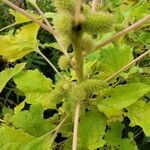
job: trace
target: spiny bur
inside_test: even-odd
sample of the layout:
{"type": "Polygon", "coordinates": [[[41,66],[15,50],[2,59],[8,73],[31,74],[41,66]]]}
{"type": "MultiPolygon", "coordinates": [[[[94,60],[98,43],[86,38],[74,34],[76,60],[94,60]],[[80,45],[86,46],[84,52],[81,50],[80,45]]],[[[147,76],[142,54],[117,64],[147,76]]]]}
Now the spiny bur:
{"type": "Polygon", "coordinates": [[[89,79],[87,80],[82,82],[81,85],[82,89],[84,89],[85,93],[86,91],[87,96],[95,93],[96,92],[100,92],[103,86],[104,87],[105,86],[103,82],[101,80],[97,79],[89,79]]]}
{"type": "Polygon", "coordinates": [[[95,43],[93,37],[90,35],[85,33],[82,38],[81,46],[83,51],[87,52],[87,53],[93,50],[95,45],[95,43]]]}
{"type": "Polygon", "coordinates": [[[71,57],[67,56],[64,55],[60,57],[58,63],[60,69],[63,70],[67,70],[70,64],[70,58],[71,57]]]}
{"type": "Polygon", "coordinates": [[[57,31],[61,34],[65,34],[63,35],[68,34],[66,35],[70,34],[72,28],[73,18],[68,12],[61,12],[63,13],[58,13],[56,17],[55,17],[53,21],[54,27],[56,30],[57,31]]]}
{"type": "Polygon", "coordinates": [[[73,0],[54,0],[54,5],[59,13],[60,10],[60,12],[63,11],[69,11],[71,13],[75,12],[74,11],[75,5],[75,1],[73,0]]]}
{"type": "Polygon", "coordinates": [[[86,94],[84,90],[80,85],[75,85],[77,86],[72,87],[70,91],[69,92],[69,98],[72,99],[70,100],[74,102],[75,101],[82,101],[86,98],[86,94]]]}
{"type": "Polygon", "coordinates": [[[97,12],[95,13],[91,13],[87,15],[83,26],[83,30],[88,33],[91,34],[96,34],[103,33],[111,31],[111,30],[113,26],[113,19],[112,15],[111,15],[107,13],[101,12],[97,12]]]}

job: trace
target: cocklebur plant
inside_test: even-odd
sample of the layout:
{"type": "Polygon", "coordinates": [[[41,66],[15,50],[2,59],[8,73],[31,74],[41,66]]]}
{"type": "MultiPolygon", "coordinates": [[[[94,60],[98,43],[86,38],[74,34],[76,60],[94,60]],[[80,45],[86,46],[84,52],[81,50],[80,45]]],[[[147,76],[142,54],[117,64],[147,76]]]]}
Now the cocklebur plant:
{"type": "MultiPolygon", "coordinates": [[[[126,29],[107,39],[101,44],[96,45],[100,36],[110,37],[106,33],[114,30],[114,24],[113,15],[107,12],[100,10],[96,10],[95,0],[93,0],[92,9],[80,0],[57,0],[53,1],[56,11],[52,18],[51,26],[46,17],[37,6],[36,9],[42,17],[38,17],[30,14],[26,11],[15,6],[9,0],[1,0],[19,12],[13,15],[21,23],[28,23],[24,25],[12,35],[0,35],[1,44],[0,53],[8,62],[14,62],[29,53],[34,51],[41,55],[51,66],[57,72],[56,81],[53,81],[49,78],[44,76],[38,69],[32,70],[25,70],[26,63],[17,64],[14,68],[8,68],[0,73],[0,92],[5,87],[7,82],[12,78],[16,86],[15,91],[19,91],[24,94],[25,100],[15,107],[13,113],[9,115],[9,112],[3,112],[4,120],[0,120],[3,123],[0,129],[0,146],[5,150],[9,149],[16,150],[20,149],[27,150],[32,150],[36,148],[40,150],[59,149],[69,150],[84,149],[90,150],[101,149],[129,149],[138,150],[137,146],[133,138],[127,138],[127,135],[123,137],[122,132],[126,125],[124,121],[125,118],[130,119],[130,126],[139,125],[142,129],[146,136],[150,136],[149,123],[150,106],[145,101],[145,96],[150,90],[147,74],[138,72],[134,79],[135,71],[125,72],[128,74],[120,74],[148,54],[150,50],[144,53],[135,59],[133,59],[132,47],[123,41],[117,45],[111,44],[97,53],[96,50],[114,41],[119,37],[140,26],[147,22],[150,18],[150,16],[147,16],[126,29]],[[37,40],[37,34],[40,26],[47,31],[53,34],[56,40],[55,47],[63,53],[58,60],[59,71],[40,50],[37,40]],[[56,110],[57,114],[52,114],[49,119],[44,119],[43,114],[47,109],[56,110]],[[64,37],[68,39],[71,51],[64,48],[63,41],[64,37]],[[92,72],[92,69],[85,67],[88,62],[90,67],[96,68],[97,61],[100,64],[96,72],[92,72]],[[30,110],[23,110],[26,103],[31,105],[30,110]],[[57,137],[66,140],[57,143],[57,137]],[[91,71],[89,77],[86,69],[91,71]],[[6,116],[11,117],[5,121],[6,116]],[[29,17],[34,23],[29,22],[29,17]],[[132,80],[127,77],[128,76],[132,77],[132,80]],[[87,72],[86,77],[83,73],[87,72]],[[43,23],[39,18],[44,20],[43,23]],[[23,13],[26,17],[22,17],[23,13]],[[73,71],[76,74],[73,76],[73,71]]],[[[37,5],[35,0],[34,5],[37,5]]]]}

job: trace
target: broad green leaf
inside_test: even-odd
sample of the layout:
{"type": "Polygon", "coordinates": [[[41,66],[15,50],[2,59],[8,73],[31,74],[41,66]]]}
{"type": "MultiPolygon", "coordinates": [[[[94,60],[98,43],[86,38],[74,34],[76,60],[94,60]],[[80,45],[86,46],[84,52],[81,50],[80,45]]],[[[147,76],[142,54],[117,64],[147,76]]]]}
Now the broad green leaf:
{"type": "Polygon", "coordinates": [[[128,138],[122,138],[122,131],[124,127],[122,123],[121,125],[121,122],[117,122],[119,121],[115,122],[114,122],[109,125],[109,129],[107,131],[104,140],[105,138],[106,144],[107,146],[113,148],[111,149],[116,149],[118,148],[120,150],[138,150],[136,145],[135,142],[128,138]]]}
{"type": "Polygon", "coordinates": [[[25,67],[26,63],[20,63],[22,64],[18,64],[13,68],[7,68],[1,72],[0,73],[0,93],[2,90],[5,86],[8,81],[17,74],[25,67]]]}
{"type": "Polygon", "coordinates": [[[17,128],[19,128],[26,132],[27,133],[33,136],[39,137],[47,133],[52,130],[52,125],[50,121],[48,120],[43,119],[43,114],[44,110],[42,106],[39,104],[35,104],[37,105],[32,105],[29,111],[22,111],[18,113],[15,114],[12,118],[13,125],[17,128]]]}
{"type": "Polygon", "coordinates": [[[21,130],[15,130],[14,128],[6,127],[8,126],[4,126],[0,128],[0,147],[1,147],[0,149],[3,150],[14,150],[23,149],[24,146],[28,143],[35,139],[35,138],[30,135],[26,133],[21,130]]]}
{"type": "Polygon", "coordinates": [[[19,129],[16,130],[16,129],[5,126],[4,126],[0,128],[0,144],[1,150],[35,150],[33,149],[40,150],[49,150],[49,142],[48,142],[50,139],[50,134],[46,134],[38,138],[36,138],[26,133],[19,129]]]}
{"type": "Polygon", "coordinates": [[[101,138],[103,137],[105,133],[105,129],[106,123],[105,116],[101,113],[97,111],[90,111],[92,112],[87,112],[79,124],[78,138],[79,142],[78,142],[80,150],[81,149],[87,149],[91,150],[96,149],[103,146],[105,143],[105,141],[101,138]]]}
{"type": "Polygon", "coordinates": [[[31,20],[22,14],[18,12],[13,10],[14,9],[10,9],[9,11],[11,15],[13,15],[15,18],[15,24],[18,24],[31,21],[31,20]]]}
{"type": "Polygon", "coordinates": [[[25,72],[21,72],[21,73],[14,77],[14,80],[17,85],[17,88],[23,92],[25,92],[24,93],[26,97],[25,101],[28,103],[32,104],[41,103],[44,107],[48,107],[52,104],[50,100],[50,93],[52,90],[52,81],[44,76],[40,71],[36,69],[37,70],[29,70],[25,72]]]}
{"type": "Polygon", "coordinates": [[[36,0],[25,0],[30,3],[34,6],[36,6],[36,0]]]}
{"type": "Polygon", "coordinates": [[[108,97],[104,99],[101,99],[98,104],[98,109],[106,114],[108,117],[112,115],[121,115],[121,110],[124,108],[129,106],[134,103],[140,98],[146,94],[146,93],[150,91],[150,86],[146,84],[140,83],[132,83],[128,84],[115,87],[117,88],[112,88],[109,92],[110,95],[107,95],[108,97]]]}
{"type": "Polygon", "coordinates": [[[122,45],[117,48],[115,48],[112,44],[110,45],[105,48],[103,48],[100,54],[100,59],[102,67],[102,76],[105,78],[109,77],[111,75],[120,69],[127,64],[133,60],[132,52],[132,48],[127,45],[122,45]]]}
{"type": "Polygon", "coordinates": [[[5,36],[0,35],[0,43],[1,47],[0,48],[0,55],[1,55],[6,59],[11,62],[13,62],[23,57],[29,53],[33,51],[36,51],[38,46],[38,43],[36,38],[38,30],[39,30],[39,25],[33,23],[24,26],[17,30],[17,32],[14,36],[10,35],[3,35],[5,36]]]}
{"type": "Polygon", "coordinates": [[[150,136],[150,118],[149,120],[150,114],[150,103],[145,103],[144,101],[140,100],[138,101],[132,105],[126,108],[128,110],[127,115],[130,119],[131,123],[130,122],[131,126],[133,126],[138,125],[143,128],[144,133],[148,136],[150,136]]]}

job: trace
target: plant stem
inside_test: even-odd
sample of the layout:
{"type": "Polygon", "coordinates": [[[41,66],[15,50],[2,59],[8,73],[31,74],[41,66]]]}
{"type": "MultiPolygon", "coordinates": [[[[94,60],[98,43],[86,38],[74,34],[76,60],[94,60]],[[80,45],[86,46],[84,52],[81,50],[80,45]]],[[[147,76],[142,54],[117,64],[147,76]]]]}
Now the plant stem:
{"type": "Polygon", "coordinates": [[[22,14],[30,19],[34,22],[41,26],[43,29],[54,35],[56,33],[54,31],[45,24],[41,22],[41,21],[34,17],[26,11],[23,9],[17,6],[8,0],[1,0],[12,8],[16,10],[22,14]]]}
{"type": "Polygon", "coordinates": [[[92,12],[96,12],[97,5],[99,0],[93,0],[92,3],[92,12]]]}
{"type": "Polygon", "coordinates": [[[63,80],[64,78],[63,77],[56,68],[45,55],[39,50],[36,52],[41,55],[47,62],[54,70],[63,80]]]}
{"type": "Polygon", "coordinates": [[[80,109],[80,104],[78,104],[77,103],[75,112],[74,125],[73,137],[73,141],[72,150],[76,150],[77,148],[77,144],[78,130],[79,119],[80,109]]]}
{"type": "Polygon", "coordinates": [[[61,47],[62,51],[65,55],[68,55],[67,51],[64,47],[62,43],[61,43],[57,34],[53,29],[53,28],[50,24],[47,19],[44,15],[40,8],[36,5],[37,6],[34,6],[37,10],[45,22],[46,24],[43,23],[39,20],[28,13],[28,12],[21,8],[17,6],[8,0],[1,0],[12,8],[16,10],[33,21],[34,22],[41,26],[42,28],[52,34],[53,34],[53,35],[58,43],[61,47]]]}
{"type": "Polygon", "coordinates": [[[58,125],[53,131],[54,132],[55,131],[54,135],[52,137],[50,143],[50,145],[51,147],[55,139],[56,138],[59,131],[62,126],[67,119],[69,115],[67,115],[58,125]]]}
{"type": "Polygon", "coordinates": [[[142,54],[138,57],[126,65],[115,73],[106,79],[105,80],[104,82],[108,82],[109,81],[118,75],[122,72],[126,70],[130,67],[135,63],[140,60],[144,57],[150,53],[150,50],[146,51],[146,52],[142,54]]]}
{"type": "Polygon", "coordinates": [[[0,29],[0,32],[2,32],[2,31],[12,27],[16,25],[16,23],[12,23],[14,24],[11,24],[5,27],[0,29]]]}
{"type": "Polygon", "coordinates": [[[119,32],[107,39],[100,43],[101,44],[96,45],[94,50],[87,54],[84,55],[89,55],[91,53],[96,51],[112,42],[118,39],[122,36],[124,36],[124,35],[141,26],[149,21],[150,21],[150,15],[149,15],[145,17],[131,25],[125,29],[119,32]]]}

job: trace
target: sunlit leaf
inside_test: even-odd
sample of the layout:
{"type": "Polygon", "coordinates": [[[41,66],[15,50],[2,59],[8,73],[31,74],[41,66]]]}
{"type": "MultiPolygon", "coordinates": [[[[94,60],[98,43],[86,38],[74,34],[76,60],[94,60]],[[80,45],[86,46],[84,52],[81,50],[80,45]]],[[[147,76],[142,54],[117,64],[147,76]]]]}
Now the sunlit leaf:
{"type": "Polygon", "coordinates": [[[87,112],[79,124],[79,148],[82,149],[87,149],[91,150],[96,149],[103,146],[105,143],[105,141],[101,138],[104,136],[105,132],[105,127],[106,123],[105,116],[101,113],[97,111],[90,111],[92,112],[87,112]]]}
{"type": "Polygon", "coordinates": [[[51,101],[50,100],[50,93],[52,90],[52,81],[44,76],[40,71],[36,69],[37,70],[29,70],[25,72],[21,72],[21,73],[14,77],[14,80],[17,85],[17,88],[22,91],[25,95],[26,97],[25,101],[28,103],[32,104],[41,103],[44,107],[48,107],[52,105],[51,101]]]}
{"type": "Polygon", "coordinates": [[[129,125],[133,126],[138,125],[143,128],[143,130],[147,136],[150,136],[150,118],[149,120],[150,114],[150,103],[145,103],[144,101],[140,100],[138,101],[132,105],[128,107],[127,106],[128,113],[127,111],[127,116],[130,118],[131,124],[129,125]]]}
{"type": "Polygon", "coordinates": [[[17,74],[25,67],[26,63],[20,63],[22,64],[18,64],[13,68],[7,68],[1,72],[0,73],[0,92],[1,92],[3,88],[4,88],[6,84],[11,78],[17,74]]]}
{"type": "Polygon", "coordinates": [[[38,43],[36,38],[38,30],[39,30],[39,26],[36,24],[34,23],[23,26],[21,29],[18,29],[16,34],[14,36],[8,35],[3,35],[5,36],[0,35],[0,46],[1,44],[0,51],[0,55],[1,55],[9,61],[12,62],[23,57],[29,53],[37,50],[38,43]]]}
{"type": "Polygon", "coordinates": [[[146,94],[146,93],[150,91],[150,86],[146,84],[140,83],[132,83],[128,84],[115,87],[117,88],[112,88],[109,93],[108,97],[104,98],[99,101],[98,106],[99,110],[103,112],[108,116],[114,115],[121,115],[121,110],[124,108],[129,106],[135,102],[140,98],[146,94]]]}
{"type": "Polygon", "coordinates": [[[17,128],[20,128],[29,134],[33,136],[39,137],[47,133],[52,130],[52,125],[50,121],[48,120],[43,119],[43,114],[44,110],[42,106],[39,104],[38,104],[31,106],[31,107],[29,111],[22,111],[18,113],[15,114],[12,118],[13,125],[17,128]]]}

